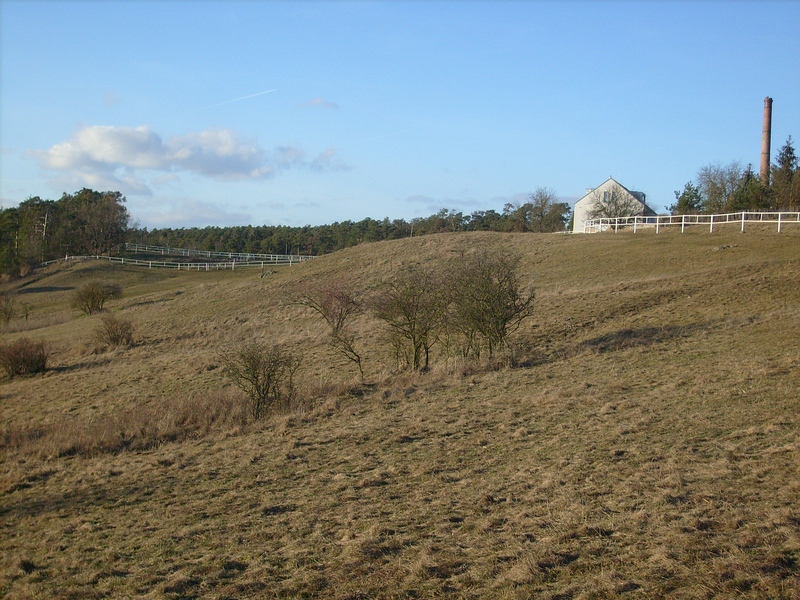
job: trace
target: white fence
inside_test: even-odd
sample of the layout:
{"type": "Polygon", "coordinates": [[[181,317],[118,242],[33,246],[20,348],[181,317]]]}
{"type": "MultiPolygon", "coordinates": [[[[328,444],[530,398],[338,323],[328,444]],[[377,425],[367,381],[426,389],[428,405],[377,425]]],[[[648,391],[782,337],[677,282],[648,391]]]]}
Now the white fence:
{"type": "Polygon", "coordinates": [[[291,266],[307,260],[312,257],[303,257],[295,255],[277,255],[271,260],[249,260],[237,259],[229,261],[222,261],[202,263],[195,262],[189,263],[143,260],[119,257],[99,255],[95,256],[67,256],[61,259],[47,261],[41,265],[45,266],[64,261],[101,260],[106,260],[114,263],[152,268],[163,268],[192,271],[205,271],[232,270],[249,267],[261,267],[285,265],[291,266]]]}
{"type": "Polygon", "coordinates": [[[764,223],[777,224],[777,231],[780,232],[783,225],[788,224],[800,224],[800,212],[738,212],[726,214],[706,215],[639,216],[591,219],[584,222],[584,233],[594,233],[612,230],[616,233],[619,229],[632,228],[635,233],[640,229],[654,229],[657,234],[661,228],[671,226],[680,226],[682,233],[687,226],[698,225],[707,225],[712,233],[715,226],[726,224],[740,224],[742,233],[747,223],[764,223]]]}
{"type": "Polygon", "coordinates": [[[194,256],[208,258],[212,258],[227,259],[233,261],[264,261],[270,264],[292,264],[315,258],[311,255],[268,254],[246,253],[221,252],[192,249],[176,248],[126,243],[124,249],[136,253],[141,252],[153,254],[185,256],[187,257],[194,256]]]}

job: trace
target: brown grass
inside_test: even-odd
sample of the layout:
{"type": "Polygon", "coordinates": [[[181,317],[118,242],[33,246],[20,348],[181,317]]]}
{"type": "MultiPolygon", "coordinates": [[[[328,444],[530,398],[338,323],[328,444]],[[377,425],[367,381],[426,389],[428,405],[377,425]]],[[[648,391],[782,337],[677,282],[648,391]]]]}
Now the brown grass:
{"type": "MultiPolygon", "coordinates": [[[[137,323],[137,346],[95,355],[88,347],[87,318],[79,317],[34,331],[54,349],[50,372],[0,384],[3,429],[0,471],[0,592],[11,598],[65,597],[265,598],[613,598],[794,598],[800,596],[800,411],[800,233],[751,230],[744,233],[625,233],[590,236],[454,234],[360,246],[259,278],[257,272],[152,274],[131,270],[103,271],[126,288],[118,314],[137,323]],[[378,323],[363,316],[355,324],[366,351],[364,385],[356,369],[326,345],[326,328],[306,312],[283,301],[305,281],[347,278],[366,290],[407,261],[423,263],[483,244],[516,248],[538,294],[534,314],[515,335],[519,368],[445,361],[436,355],[430,373],[392,374],[378,323]],[[298,373],[306,408],[254,424],[243,421],[244,405],[228,386],[216,358],[219,347],[244,340],[278,341],[302,349],[307,361],[298,373]]],[[[70,302],[67,288],[99,275],[85,266],[55,271],[27,286],[43,290],[25,295],[37,315],[57,314],[70,302]]]]}

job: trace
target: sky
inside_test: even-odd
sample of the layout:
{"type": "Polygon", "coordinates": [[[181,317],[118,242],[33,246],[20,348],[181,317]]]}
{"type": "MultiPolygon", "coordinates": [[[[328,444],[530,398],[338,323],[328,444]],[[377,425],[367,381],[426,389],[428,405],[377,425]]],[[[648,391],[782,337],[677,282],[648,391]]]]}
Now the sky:
{"type": "Polygon", "coordinates": [[[674,202],[677,191],[705,165],[738,161],[759,171],[764,96],[773,97],[772,159],[790,135],[800,140],[800,1],[594,1],[452,1],[325,2],[161,0],[157,2],[0,0],[0,205],[10,207],[32,196],[54,200],[84,188],[122,192],[134,222],[147,228],[246,225],[317,225],[368,218],[413,219],[445,210],[502,210],[506,203],[525,202],[530,192],[545,187],[570,204],[611,176],[628,188],[646,193],[649,206],[660,212],[674,202]]]}

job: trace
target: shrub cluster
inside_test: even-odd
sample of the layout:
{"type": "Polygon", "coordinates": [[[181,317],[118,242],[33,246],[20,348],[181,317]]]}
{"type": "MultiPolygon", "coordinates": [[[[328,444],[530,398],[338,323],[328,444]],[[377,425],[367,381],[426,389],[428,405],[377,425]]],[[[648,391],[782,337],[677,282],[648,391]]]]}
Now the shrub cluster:
{"type": "Polygon", "coordinates": [[[357,365],[363,381],[363,355],[352,327],[354,319],[363,313],[369,313],[384,323],[388,343],[399,367],[413,371],[424,371],[430,367],[432,350],[438,343],[443,346],[445,355],[456,356],[466,359],[494,358],[499,351],[512,349],[507,339],[532,312],[534,295],[529,286],[523,284],[520,272],[520,255],[506,250],[481,248],[452,261],[433,266],[411,265],[392,275],[371,296],[364,298],[350,285],[341,281],[309,285],[295,297],[294,303],[310,308],[326,322],[331,347],[357,365]]]}
{"type": "Polygon", "coordinates": [[[106,302],[111,299],[121,298],[122,293],[122,289],[120,285],[113,283],[97,281],[89,281],[75,290],[72,300],[72,307],[80,310],[89,316],[103,311],[106,302]]]}
{"type": "Polygon", "coordinates": [[[9,378],[42,372],[46,370],[49,353],[43,342],[36,342],[26,338],[22,338],[12,343],[0,346],[0,366],[9,378]]]}
{"type": "Polygon", "coordinates": [[[455,261],[432,267],[410,266],[385,283],[371,301],[373,312],[386,325],[392,347],[399,364],[411,370],[425,370],[429,368],[431,351],[435,344],[442,342],[446,353],[455,354],[465,358],[480,358],[484,351],[491,360],[500,349],[511,350],[507,338],[532,313],[534,294],[521,280],[519,255],[503,250],[480,249],[455,261]]]}

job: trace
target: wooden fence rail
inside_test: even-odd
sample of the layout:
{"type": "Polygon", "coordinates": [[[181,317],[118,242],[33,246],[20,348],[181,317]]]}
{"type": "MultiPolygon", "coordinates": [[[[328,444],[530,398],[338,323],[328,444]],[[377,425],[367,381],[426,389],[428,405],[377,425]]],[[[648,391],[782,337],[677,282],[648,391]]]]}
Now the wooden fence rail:
{"type": "Polygon", "coordinates": [[[44,266],[65,261],[98,260],[107,260],[114,263],[139,266],[150,268],[164,268],[180,270],[212,271],[223,270],[234,270],[239,268],[277,266],[285,265],[291,266],[307,260],[296,255],[278,255],[272,260],[246,260],[238,259],[234,260],[202,263],[195,262],[189,263],[143,260],[119,257],[98,255],[96,256],[66,256],[60,259],[48,261],[40,264],[44,266]]]}
{"type": "Polygon", "coordinates": [[[283,261],[279,264],[284,264],[289,260],[292,264],[315,258],[309,255],[275,254],[242,253],[228,252],[209,251],[194,249],[176,248],[129,243],[125,243],[125,249],[135,253],[142,252],[154,254],[184,256],[188,257],[193,256],[208,258],[216,258],[240,261],[270,261],[272,265],[276,261],[283,261]]]}
{"type": "Polygon", "coordinates": [[[594,233],[611,230],[616,232],[620,229],[633,228],[634,233],[641,229],[654,229],[657,234],[662,227],[673,226],[680,226],[683,233],[687,225],[709,225],[709,231],[713,232],[715,226],[726,224],[740,224],[742,233],[747,223],[766,223],[777,224],[777,231],[781,232],[782,226],[788,224],[800,224],[800,212],[737,212],[728,214],[702,215],[641,216],[591,219],[584,222],[584,233],[594,233]]]}

